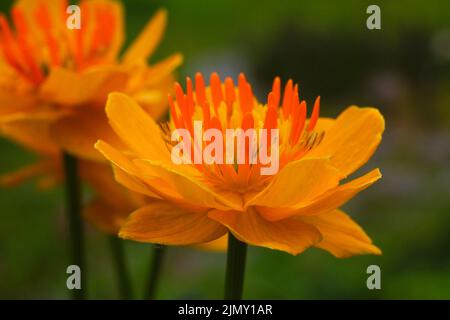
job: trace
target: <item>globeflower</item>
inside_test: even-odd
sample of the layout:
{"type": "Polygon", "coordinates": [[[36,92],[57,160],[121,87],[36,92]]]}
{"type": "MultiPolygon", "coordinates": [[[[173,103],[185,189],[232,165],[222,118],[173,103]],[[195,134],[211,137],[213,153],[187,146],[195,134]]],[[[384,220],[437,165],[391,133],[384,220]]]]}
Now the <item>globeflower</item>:
{"type": "MultiPolygon", "coordinates": [[[[66,187],[67,212],[72,254],[70,264],[75,264],[85,271],[84,256],[83,225],[80,220],[81,202],[80,178],[93,188],[96,196],[85,209],[86,215],[100,230],[115,234],[130,211],[142,205],[143,197],[133,194],[115,183],[107,163],[93,146],[99,137],[114,144],[120,144],[120,140],[109,126],[104,111],[104,106],[109,92],[116,91],[126,92],[141,104],[148,115],[156,119],[162,116],[167,109],[166,96],[173,82],[173,72],[182,63],[182,56],[176,53],[157,63],[148,64],[147,60],[154,52],[163,36],[166,24],[166,10],[159,10],[147,24],[135,40],[120,54],[124,40],[123,8],[119,1],[107,0],[83,0],[79,2],[81,24],[79,29],[69,28],[68,20],[71,16],[67,11],[69,2],[65,0],[19,0],[13,5],[9,21],[5,15],[0,14],[0,134],[37,153],[41,160],[37,163],[2,177],[0,183],[8,185],[16,184],[28,178],[40,176],[39,186],[48,186],[64,180],[66,187]]],[[[75,298],[83,298],[86,285],[82,284],[83,290],[72,291],[75,298]]],[[[129,295],[124,285],[123,296],[129,295]]],[[[118,248],[116,241],[114,247],[118,248]]]]}
{"type": "Polygon", "coordinates": [[[0,123],[4,128],[2,134],[33,149],[53,153],[55,149],[66,151],[80,158],[98,161],[104,160],[92,146],[98,137],[113,142],[119,141],[108,125],[103,109],[108,93],[112,91],[125,92],[137,100],[153,118],[159,118],[167,109],[166,97],[173,81],[173,71],[182,61],[181,54],[175,54],[153,65],[147,65],[147,58],[153,53],[161,39],[166,25],[166,11],[159,10],[132,44],[119,56],[124,38],[123,10],[120,3],[112,0],[84,0],[80,2],[81,22],[80,29],[69,29],[66,24],[68,2],[63,0],[50,1],[22,0],[16,2],[11,10],[11,25],[4,15],[0,13],[0,123]]]}
{"type": "Polygon", "coordinates": [[[86,209],[88,219],[101,229],[114,233],[118,232],[118,225],[135,205],[137,199],[120,186],[116,186],[106,164],[104,168],[88,161],[105,162],[103,157],[92,147],[99,137],[111,142],[119,143],[119,139],[109,126],[103,108],[109,91],[125,91],[141,104],[149,115],[157,119],[167,110],[167,93],[171,90],[174,69],[182,62],[182,56],[177,53],[153,65],[147,65],[147,59],[155,50],[163,35],[166,24],[166,10],[159,10],[136,39],[122,55],[118,55],[124,40],[123,9],[120,2],[107,0],[85,0],[80,2],[81,22],[80,29],[68,29],[66,23],[69,16],[66,11],[69,2],[62,0],[50,1],[22,0],[16,2],[11,10],[11,25],[4,15],[0,13],[0,134],[37,153],[40,157],[39,162],[2,177],[1,184],[12,185],[34,176],[40,176],[39,186],[48,187],[63,179],[61,151],[65,151],[79,158],[80,175],[97,191],[98,197],[92,201],[86,209]],[[113,189],[115,198],[102,196],[113,189]]]}
{"type": "MultiPolygon", "coordinates": [[[[209,242],[228,234],[244,243],[283,251],[296,255],[311,247],[322,248],[339,258],[359,254],[381,254],[360,226],[339,208],[361,191],[382,177],[378,168],[352,180],[345,179],[369,160],[379,144],[384,127],[384,120],[378,109],[350,106],[335,119],[319,117],[320,97],[316,99],[309,117],[307,103],[300,99],[297,86],[290,79],[282,92],[280,79],[276,78],[265,103],[259,103],[253,94],[252,87],[241,73],[236,86],[231,78],[221,81],[217,73],[212,73],[208,88],[201,73],[195,76],[195,85],[188,77],[185,91],[177,82],[174,87],[175,97],[169,96],[170,121],[160,126],[130,97],[121,93],[112,93],[107,102],[106,111],[110,124],[124,144],[114,144],[100,139],[95,146],[112,164],[117,181],[129,189],[154,199],[151,203],[141,207],[130,215],[120,231],[120,237],[137,241],[173,245],[189,245],[209,242]],[[261,174],[262,163],[231,163],[224,161],[218,163],[189,161],[173,162],[171,155],[173,148],[180,143],[172,141],[172,133],[178,129],[185,129],[194,137],[194,121],[202,121],[202,130],[215,129],[224,133],[228,129],[278,130],[279,171],[271,175],[261,174]]],[[[200,146],[191,139],[192,152],[188,153],[191,158],[200,146]]],[[[275,139],[268,133],[270,153],[275,139]]],[[[250,159],[248,145],[243,146],[246,159],[250,159]]],[[[202,149],[214,142],[202,140],[202,149]]]]}

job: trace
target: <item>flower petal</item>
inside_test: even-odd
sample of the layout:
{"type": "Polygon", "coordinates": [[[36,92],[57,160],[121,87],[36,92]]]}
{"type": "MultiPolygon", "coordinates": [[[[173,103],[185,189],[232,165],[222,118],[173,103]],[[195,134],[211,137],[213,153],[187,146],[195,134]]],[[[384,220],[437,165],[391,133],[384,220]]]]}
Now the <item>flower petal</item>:
{"type": "Polygon", "coordinates": [[[339,171],[330,165],[329,159],[322,158],[316,159],[303,159],[289,163],[276,175],[268,186],[261,192],[247,202],[245,207],[254,206],[261,206],[277,208],[282,207],[288,207],[295,204],[307,202],[328,190],[337,186],[341,177],[339,171]]]}
{"type": "Polygon", "coordinates": [[[171,163],[170,153],[162,138],[162,133],[160,128],[157,124],[136,102],[125,94],[117,93],[113,93],[109,95],[106,107],[106,111],[110,124],[118,136],[127,144],[130,149],[143,158],[148,158],[166,163],[171,163]]]}
{"type": "Polygon", "coordinates": [[[3,136],[7,137],[28,148],[39,153],[49,155],[55,156],[59,153],[59,149],[56,143],[54,142],[50,133],[50,128],[51,124],[54,120],[52,116],[46,117],[33,117],[27,114],[17,114],[13,117],[9,117],[8,120],[0,124],[0,131],[3,136]]]}
{"type": "Polygon", "coordinates": [[[127,173],[118,167],[113,165],[114,178],[117,182],[125,187],[130,190],[137,193],[153,198],[161,199],[161,197],[155,193],[150,190],[146,184],[134,176],[127,173]]]}
{"type": "Polygon", "coordinates": [[[251,245],[260,246],[287,252],[294,255],[299,254],[309,247],[317,243],[321,240],[321,236],[318,230],[310,225],[298,220],[288,219],[275,222],[269,222],[261,217],[255,210],[248,210],[247,212],[227,211],[213,210],[208,213],[208,216],[228,227],[233,234],[240,240],[251,245]]]}
{"type": "Polygon", "coordinates": [[[382,134],[385,128],[384,119],[380,112],[374,108],[360,108],[355,106],[351,106],[338,116],[334,124],[326,131],[325,136],[322,142],[305,156],[306,158],[325,157],[330,156],[331,164],[340,170],[346,176],[353,172],[367,162],[376,149],[380,142],[382,134]]]}
{"type": "Polygon", "coordinates": [[[112,91],[120,91],[124,89],[129,75],[127,71],[123,67],[113,66],[103,66],[90,69],[80,74],[73,71],[57,67],[51,69],[51,72],[41,87],[40,92],[44,99],[53,101],[54,103],[71,106],[77,106],[94,101],[100,105],[104,104],[108,93],[112,91]]]}
{"type": "Polygon", "coordinates": [[[301,204],[288,208],[279,208],[275,209],[264,207],[258,207],[258,211],[264,216],[264,218],[270,221],[274,221],[298,215],[316,215],[328,212],[341,206],[352,198],[357,194],[368,187],[381,178],[381,173],[379,169],[375,169],[363,176],[330,190],[312,201],[308,204],[301,204]]]}
{"type": "Polygon", "coordinates": [[[148,174],[145,178],[139,174],[139,170],[131,160],[121,152],[107,143],[101,140],[96,143],[95,148],[101,152],[105,158],[109,160],[113,165],[114,170],[116,174],[116,181],[123,184],[126,188],[131,179],[136,185],[129,188],[132,190],[151,197],[155,194],[159,197],[164,197],[173,200],[179,200],[180,198],[166,183],[157,177],[149,177],[148,174]],[[124,176],[129,176],[129,180],[125,180],[124,176]],[[120,177],[117,174],[120,170],[120,177]]]}
{"type": "Polygon", "coordinates": [[[151,19],[147,24],[144,29],[126,51],[123,57],[123,62],[126,64],[131,64],[137,61],[146,60],[154,51],[158,45],[164,33],[166,27],[167,17],[167,13],[165,9],[160,9],[151,19]]]}
{"type": "MultiPolygon", "coordinates": [[[[174,70],[182,64],[183,60],[183,56],[179,53],[175,53],[154,65],[150,66],[146,75],[146,86],[158,86],[162,81],[163,83],[166,77],[171,77],[174,70]]],[[[171,87],[173,83],[172,81],[171,87]]]]}
{"type": "Polygon", "coordinates": [[[69,115],[55,122],[51,128],[51,133],[55,140],[61,148],[75,155],[80,158],[97,161],[105,161],[104,157],[94,148],[95,142],[100,139],[117,146],[124,145],[109,125],[107,121],[106,116],[103,110],[89,109],[75,110],[69,115]]]}
{"type": "Polygon", "coordinates": [[[206,213],[189,212],[175,206],[165,201],[156,201],[148,205],[137,210],[130,216],[125,224],[119,232],[119,236],[126,239],[131,239],[136,241],[172,245],[188,245],[209,242],[219,238],[226,233],[226,228],[213,220],[209,219],[206,213]]]}
{"type": "MultiPolygon", "coordinates": [[[[31,111],[29,110],[34,108],[31,108],[36,105],[35,97],[27,95],[17,94],[19,93],[13,93],[5,88],[0,88],[0,118],[2,121],[4,117],[14,113],[31,111]]],[[[0,72],[2,72],[1,68],[0,72]]]]}
{"type": "Polygon", "coordinates": [[[150,160],[138,159],[132,162],[143,172],[148,170],[165,181],[170,183],[173,189],[189,204],[207,208],[216,208],[224,210],[231,209],[242,210],[242,202],[239,195],[231,193],[220,193],[214,190],[201,181],[199,177],[193,176],[191,172],[182,171],[182,170],[174,166],[170,167],[150,160]]]}
{"type": "Polygon", "coordinates": [[[339,258],[343,258],[360,254],[372,254],[381,255],[381,250],[373,244],[371,240],[360,226],[346,214],[340,210],[334,210],[325,214],[310,216],[304,216],[297,218],[311,225],[319,230],[323,237],[323,239],[316,246],[329,252],[339,258]]]}

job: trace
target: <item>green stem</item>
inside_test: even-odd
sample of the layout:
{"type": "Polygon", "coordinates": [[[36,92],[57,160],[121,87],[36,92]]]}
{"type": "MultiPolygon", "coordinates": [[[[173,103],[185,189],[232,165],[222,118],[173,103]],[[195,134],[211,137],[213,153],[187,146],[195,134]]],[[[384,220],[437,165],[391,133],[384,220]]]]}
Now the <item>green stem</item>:
{"type": "Polygon", "coordinates": [[[242,242],[229,233],[228,236],[228,242],[227,265],[226,273],[225,290],[225,300],[241,300],[242,298],[245,269],[247,248],[247,244],[242,242]]]}
{"type": "Polygon", "coordinates": [[[155,298],[157,287],[161,272],[164,256],[166,255],[167,247],[162,245],[158,245],[154,247],[153,254],[152,264],[151,266],[150,273],[148,281],[148,285],[145,298],[149,300],[153,300],[155,298]]]}
{"type": "Polygon", "coordinates": [[[119,291],[121,299],[128,300],[132,298],[131,282],[130,281],[126,263],[125,261],[124,242],[116,236],[110,236],[110,243],[112,251],[114,263],[113,263],[115,267],[118,281],[119,291]]]}
{"type": "Polygon", "coordinates": [[[77,265],[81,271],[81,289],[72,289],[72,299],[85,299],[86,293],[86,270],[85,263],[84,240],[84,234],[83,225],[81,217],[81,193],[77,162],[76,158],[66,153],[63,153],[64,170],[65,176],[66,198],[66,208],[68,216],[71,251],[70,265],[77,265]]]}

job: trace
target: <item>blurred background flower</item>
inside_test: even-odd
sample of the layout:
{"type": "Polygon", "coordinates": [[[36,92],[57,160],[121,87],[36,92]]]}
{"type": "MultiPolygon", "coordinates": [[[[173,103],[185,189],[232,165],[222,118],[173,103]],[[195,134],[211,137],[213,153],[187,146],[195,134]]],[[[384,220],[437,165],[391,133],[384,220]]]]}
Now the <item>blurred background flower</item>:
{"type": "MultiPolygon", "coordinates": [[[[152,13],[163,5],[170,13],[170,24],[164,41],[150,63],[179,50],[184,54],[185,62],[179,73],[181,79],[198,71],[208,74],[217,70],[223,77],[244,71],[253,85],[256,97],[263,99],[262,93],[267,92],[275,75],[299,80],[300,94],[310,101],[320,94],[322,98],[321,111],[322,116],[334,116],[350,103],[377,106],[386,118],[387,127],[382,143],[370,166],[383,168],[383,179],[344,208],[361,223],[383,251],[383,256],[368,256],[339,260],[323,252],[311,250],[295,258],[284,253],[255,248],[250,248],[244,297],[265,298],[450,298],[449,211],[448,190],[450,186],[450,102],[449,19],[450,3],[436,0],[402,2],[380,1],[382,30],[366,29],[366,11],[369,1],[280,2],[263,0],[259,1],[217,0],[210,4],[178,0],[158,1],[134,0],[125,2],[127,21],[127,39],[136,36],[152,13]],[[370,291],[366,287],[366,267],[371,264],[380,265],[382,273],[382,289],[370,291]]],[[[65,297],[65,243],[61,241],[64,234],[59,189],[37,195],[30,183],[18,188],[0,191],[0,208],[3,221],[0,226],[0,297],[16,298],[65,297]]],[[[225,255],[175,248],[168,256],[169,269],[163,276],[160,298],[222,298],[225,255]]],[[[90,230],[88,242],[90,246],[89,261],[95,261],[90,270],[94,279],[89,284],[92,297],[111,298],[115,287],[112,281],[106,242],[96,231],[90,230]]],[[[5,173],[31,161],[34,156],[5,140],[0,140],[0,173],[5,173]]],[[[140,287],[148,269],[148,246],[129,242],[129,255],[135,274],[134,283],[140,287]]],[[[13,1],[1,1],[1,11],[6,12],[13,1]]]]}

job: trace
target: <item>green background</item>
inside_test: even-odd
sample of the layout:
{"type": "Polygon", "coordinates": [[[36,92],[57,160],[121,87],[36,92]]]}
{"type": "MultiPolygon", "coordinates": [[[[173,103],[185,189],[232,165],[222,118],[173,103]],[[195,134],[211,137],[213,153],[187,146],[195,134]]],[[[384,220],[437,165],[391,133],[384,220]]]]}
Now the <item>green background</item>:
{"type": "MultiPolygon", "coordinates": [[[[240,71],[245,72],[254,85],[254,90],[262,101],[274,76],[279,75],[285,80],[291,76],[300,86],[300,93],[311,103],[316,95],[322,96],[322,116],[335,116],[349,104],[377,106],[385,116],[387,128],[379,151],[359,173],[379,166],[383,173],[383,179],[343,208],[357,220],[383,251],[383,256],[363,256],[341,260],[314,248],[296,257],[267,249],[250,247],[244,297],[255,299],[265,298],[304,299],[322,298],[389,299],[450,298],[450,32],[450,1],[376,1],[381,8],[382,30],[366,29],[366,9],[373,1],[259,1],[225,0],[203,1],[163,1],[137,0],[125,1],[128,39],[135,37],[158,7],[166,7],[169,12],[169,26],[163,42],[150,63],[177,51],[184,53],[185,63],[178,71],[179,80],[198,71],[218,71],[222,77],[229,75],[235,78],[240,71]],[[368,290],[366,286],[366,269],[371,263],[381,267],[382,290],[368,290]]],[[[39,192],[30,182],[11,189],[0,189],[0,298],[67,298],[70,294],[66,288],[67,247],[62,189],[39,192]]],[[[221,298],[224,284],[225,254],[171,247],[163,271],[158,298],[221,298]]],[[[118,296],[107,237],[88,226],[88,293],[90,298],[110,299],[118,296]]],[[[132,273],[136,299],[140,298],[145,287],[152,250],[152,245],[126,242],[127,256],[132,273]]],[[[0,143],[0,175],[34,161],[34,155],[1,138],[0,143]]],[[[12,1],[0,1],[1,12],[6,13],[12,1]]]]}

